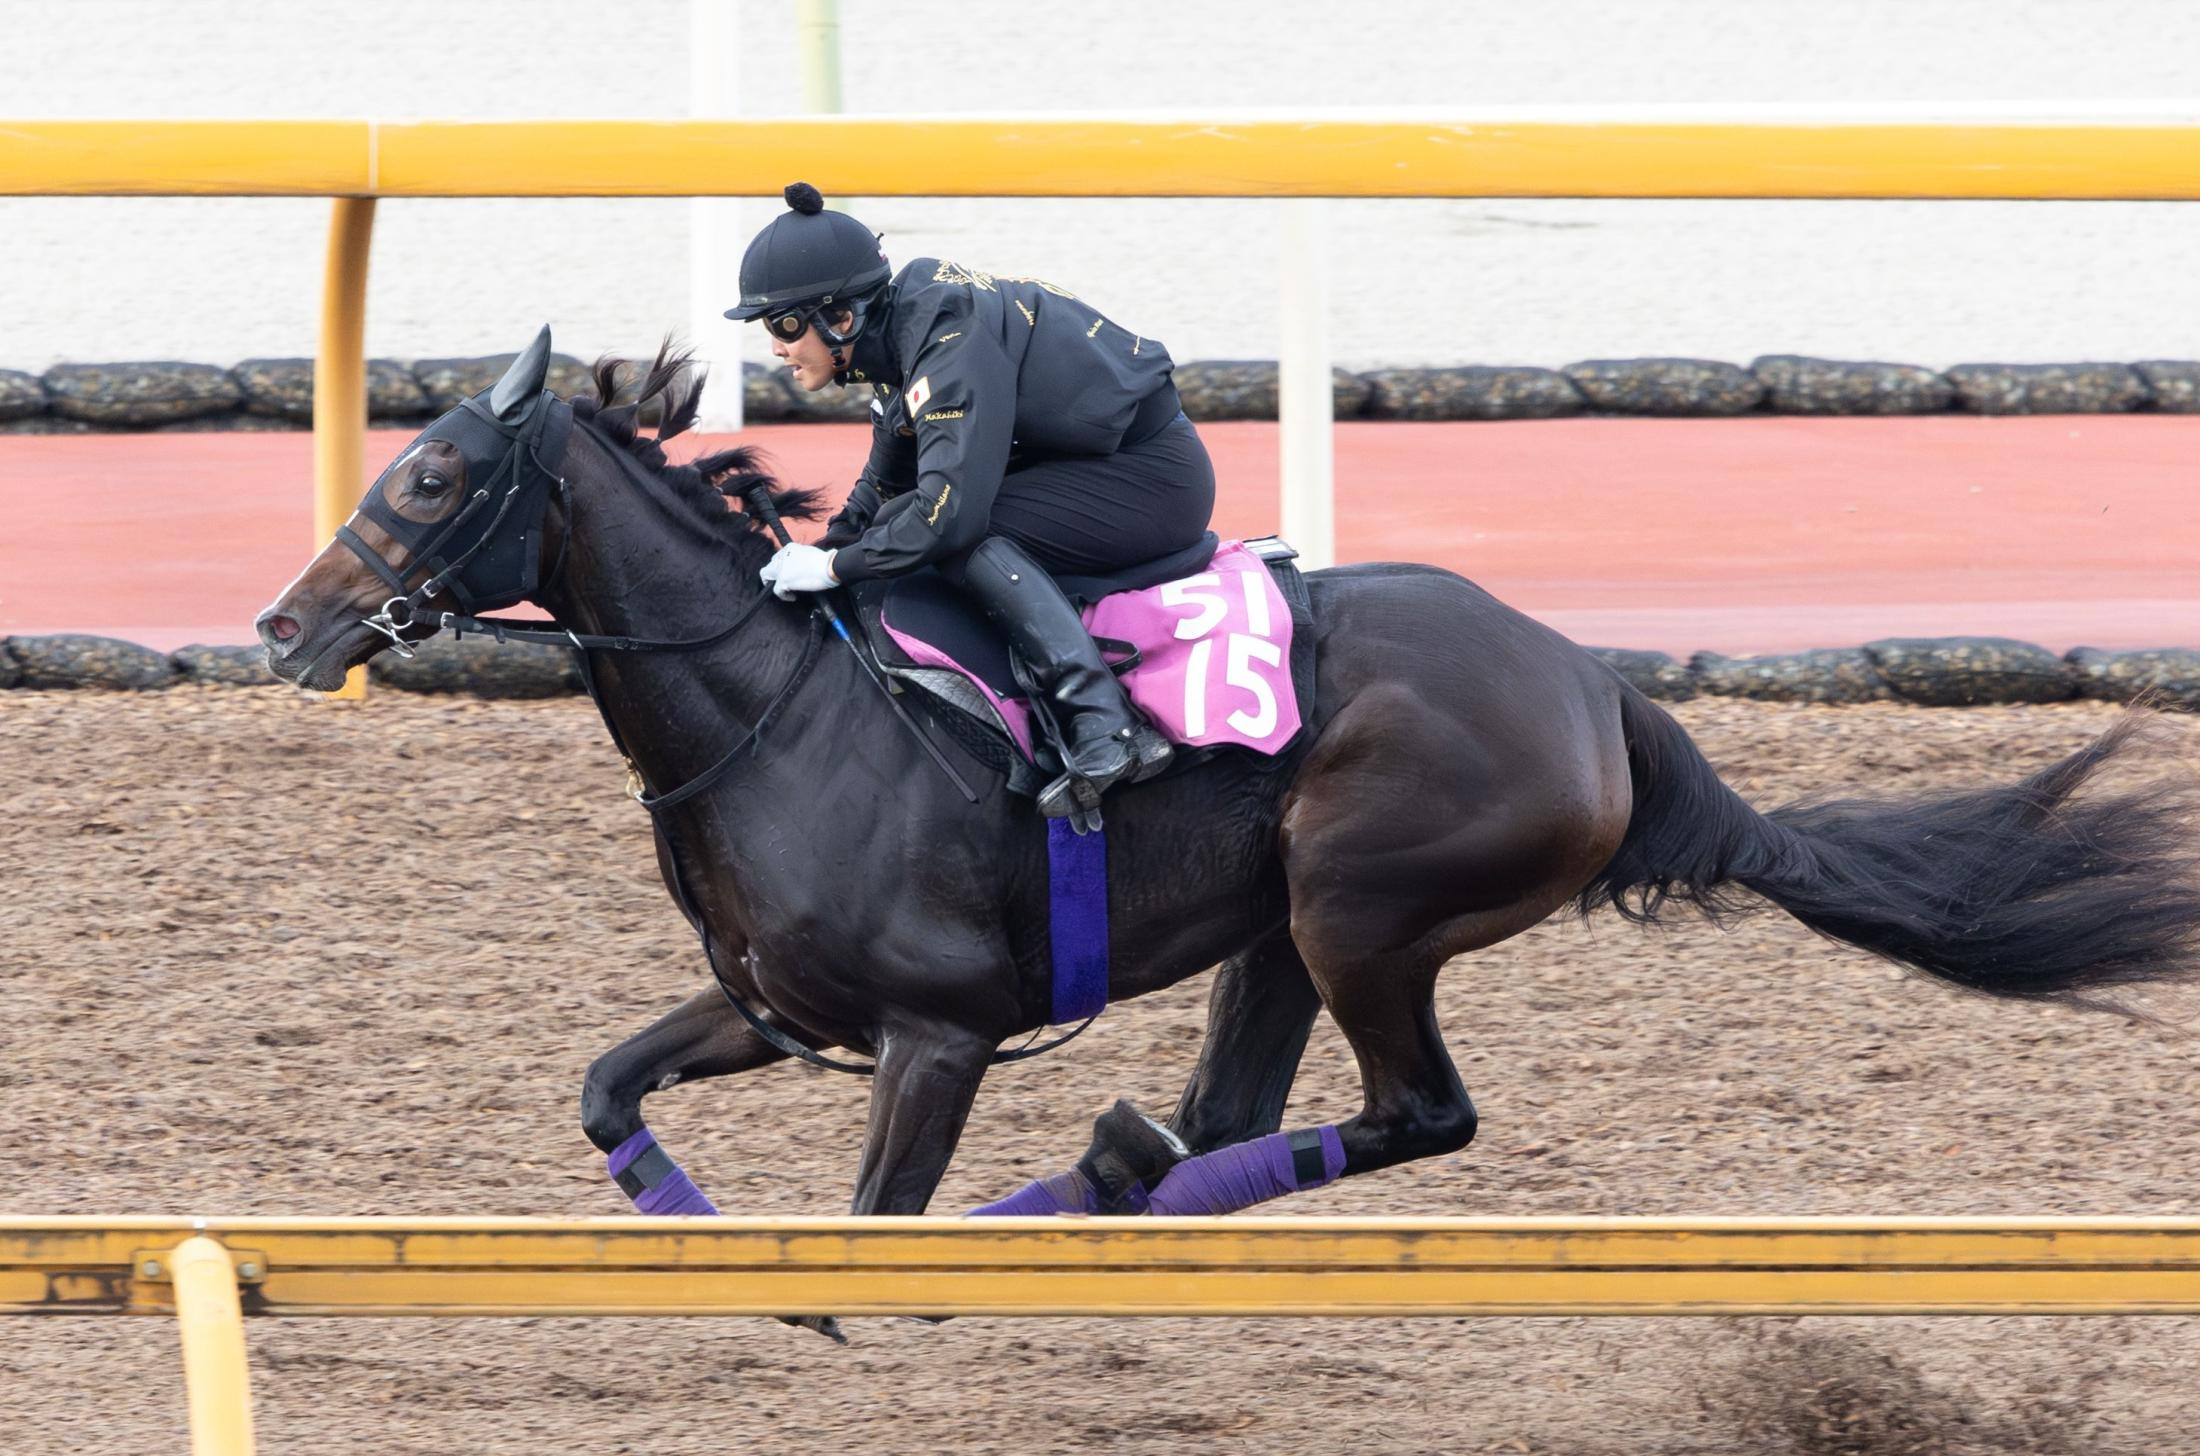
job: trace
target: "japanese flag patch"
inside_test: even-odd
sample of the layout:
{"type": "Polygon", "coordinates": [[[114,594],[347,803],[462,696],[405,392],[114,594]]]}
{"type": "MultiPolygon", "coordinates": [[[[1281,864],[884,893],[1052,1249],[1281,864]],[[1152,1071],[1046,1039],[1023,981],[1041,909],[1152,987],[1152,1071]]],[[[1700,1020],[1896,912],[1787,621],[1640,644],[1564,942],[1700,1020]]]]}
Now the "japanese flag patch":
{"type": "Polygon", "coordinates": [[[923,376],[909,386],[905,393],[905,407],[909,416],[914,420],[931,397],[931,393],[928,376],[923,376]]]}

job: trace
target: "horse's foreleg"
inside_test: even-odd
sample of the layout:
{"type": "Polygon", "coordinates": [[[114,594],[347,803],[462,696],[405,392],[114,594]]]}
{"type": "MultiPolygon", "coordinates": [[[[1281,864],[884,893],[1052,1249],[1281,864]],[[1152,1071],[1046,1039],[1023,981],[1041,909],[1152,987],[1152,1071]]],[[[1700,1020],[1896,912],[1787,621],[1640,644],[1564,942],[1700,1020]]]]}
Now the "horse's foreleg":
{"type": "Polygon", "coordinates": [[[1202,1153],[1277,1131],[1314,1021],[1321,1004],[1305,964],[1288,934],[1279,932],[1224,963],[1215,975],[1201,1055],[1169,1125],[1192,1153],[1202,1153]]]}
{"type": "Polygon", "coordinates": [[[736,1015],[715,987],[698,993],[650,1026],[602,1055],[590,1067],[584,1081],[581,1112],[583,1130],[596,1147],[610,1156],[609,1173],[643,1212],[705,1214],[717,1211],[655,1141],[640,1116],[643,1096],[681,1082],[739,1072],[782,1059],[785,1054],[772,1047],[736,1015]]]}
{"type": "Polygon", "coordinates": [[[858,1215],[923,1213],[953,1155],[977,1090],[997,1045],[962,1029],[926,1025],[920,1028],[889,1028],[879,1040],[868,1122],[852,1209],[858,1215]]]}

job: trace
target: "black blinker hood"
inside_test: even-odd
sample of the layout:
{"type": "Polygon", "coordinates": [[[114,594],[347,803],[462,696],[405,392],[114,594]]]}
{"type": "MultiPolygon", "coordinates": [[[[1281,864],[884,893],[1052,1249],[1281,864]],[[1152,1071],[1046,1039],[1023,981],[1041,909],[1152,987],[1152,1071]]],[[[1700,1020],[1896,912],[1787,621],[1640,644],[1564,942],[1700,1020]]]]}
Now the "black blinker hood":
{"type": "Polygon", "coordinates": [[[400,571],[345,526],[337,534],[391,587],[395,597],[414,607],[446,588],[467,615],[507,607],[527,597],[539,585],[542,537],[549,491],[556,482],[573,423],[572,407],[540,387],[548,356],[548,329],[495,386],[465,400],[424,428],[366,492],[357,509],[406,551],[406,566],[400,571]],[[383,492],[395,472],[427,441],[443,441],[455,447],[466,463],[463,495],[453,513],[432,523],[410,520],[391,507],[383,492]],[[424,567],[427,579],[409,590],[405,579],[424,567]]]}

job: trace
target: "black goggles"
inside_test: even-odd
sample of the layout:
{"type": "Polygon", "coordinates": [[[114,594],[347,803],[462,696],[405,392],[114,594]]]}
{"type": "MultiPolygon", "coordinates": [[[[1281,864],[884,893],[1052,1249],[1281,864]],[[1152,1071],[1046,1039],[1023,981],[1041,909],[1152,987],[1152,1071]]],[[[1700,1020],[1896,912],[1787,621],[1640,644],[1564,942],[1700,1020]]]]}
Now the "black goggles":
{"type": "Polygon", "coordinates": [[[800,339],[810,326],[812,313],[806,308],[764,315],[764,321],[769,332],[779,339],[790,343],[800,339]]]}

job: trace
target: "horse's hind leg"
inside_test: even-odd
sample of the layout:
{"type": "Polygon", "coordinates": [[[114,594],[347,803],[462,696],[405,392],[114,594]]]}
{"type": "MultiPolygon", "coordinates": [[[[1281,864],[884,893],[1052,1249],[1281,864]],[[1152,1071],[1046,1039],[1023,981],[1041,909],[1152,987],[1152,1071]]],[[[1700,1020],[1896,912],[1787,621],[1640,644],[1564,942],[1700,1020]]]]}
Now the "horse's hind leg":
{"type": "Polygon", "coordinates": [[[1444,713],[1414,692],[1372,690],[1338,715],[1296,785],[1284,819],[1284,858],[1291,894],[1291,934],[1323,1003],[1351,1046],[1361,1072],[1363,1108],[1345,1123],[1273,1135],[1206,1154],[1176,1166],[1151,1195],[1153,1213],[1223,1213],[1354,1174],[1458,1150],[1475,1136],[1477,1116],[1437,1028],[1432,1001],[1436,975],[1447,958],[1517,935],[1563,905],[1612,854],[1625,830],[1626,805],[1606,759],[1625,765],[1614,744],[1529,736],[1506,758],[1464,751],[1444,713]],[[1517,771],[1524,767],[1551,781],[1542,794],[1522,793],[1517,771]]]}
{"type": "Polygon", "coordinates": [[[717,1211],[655,1142],[640,1116],[643,1096],[683,1082],[730,1074],[777,1061],[785,1057],[738,1017],[714,986],[693,996],[659,1020],[596,1059],[584,1079],[581,1114],[584,1131],[597,1148],[610,1156],[609,1172],[643,1212],[708,1214],[717,1211]]]}
{"type": "Polygon", "coordinates": [[[1333,1176],[1364,1173],[1402,1163],[1458,1151],[1474,1139],[1478,1116],[1444,1043],[1433,1009],[1433,988],[1438,966],[1430,965],[1414,973],[1338,980],[1323,985],[1331,1012],[1352,1047],[1361,1071],[1363,1109],[1335,1129],[1344,1164],[1333,1176]]]}
{"type": "Polygon", "coordinates": [[[1431,999],[1439,962],[1411,968],[1358,961],[1324,964],[1316,960],[1308,969],[1331,1015],[1351,1045],[1362,1075],[1362,1111],[1343,1123],[1256,1136],[1178,1163],[1152,1190],[1147,1211],[1157,1215],[1222,1214],[1393,1164],[1458,1151],[1474,1138],[1478,1116],[1438,1032],[1431,999]]]}
{"type": "Polygon", "coordinates": [[[1224,962],[1215,974],[1202,1053],[1168,1128],[1155,1123],[1125,1099],[1097,1117],[1089,1149],[1071,1171],[1031,1183],[1011,1196],[973,1211],[980,1214],[1136,1213],[1145,1211],[1149,1193],[1173,1167],[1194,1155],[1277,1130],[1320,1000],[1289,937],[1280,931],[1224,962]]]}
{"type": "Polygon", "coordinates": [[[1343,1176],[1463,1148],[1476,1134],[1476,1113],[1436,1029],[1431,998],[1435,966],[1416,974],[1383,976],[1370,982],[1325,979],[1319,966],[1312,971],[1331,1013],[1352,1047],[1362,1072],[1363,1110],[1347,1122],[1258,1136],[1179,1163],[1152,1191],[1148,1212],[1159,1215],[1222,1214],[1331,1182],[1343,1176]]]}

